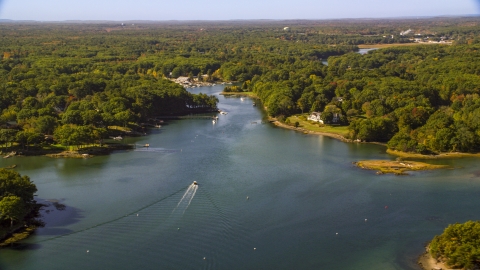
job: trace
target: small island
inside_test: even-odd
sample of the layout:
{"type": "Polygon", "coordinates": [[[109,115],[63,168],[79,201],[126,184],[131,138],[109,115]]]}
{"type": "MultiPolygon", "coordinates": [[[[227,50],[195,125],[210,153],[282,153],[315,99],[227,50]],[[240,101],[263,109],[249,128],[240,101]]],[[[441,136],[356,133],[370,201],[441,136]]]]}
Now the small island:
{"type": "Polygon", "coordinates": [[[376,170],[378,174],[385,174],[392,173],[398,175],[405,175],[407,171],[413,171],[428,170],[448,168],[450,167],[446,165],[434,165],[421,162],[411,161],[404,161],[382,160],[362,160],[364,161],[353,162],[356,166],[363,169],[376,170]]]}

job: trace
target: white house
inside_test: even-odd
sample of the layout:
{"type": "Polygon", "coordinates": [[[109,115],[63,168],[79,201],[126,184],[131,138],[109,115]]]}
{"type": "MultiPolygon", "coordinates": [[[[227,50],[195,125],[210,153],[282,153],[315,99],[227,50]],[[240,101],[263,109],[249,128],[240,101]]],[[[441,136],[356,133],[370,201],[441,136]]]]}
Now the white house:
{"type": "Polygon", "coordinates": [[[319,123],[323,124],[323,120],[321,120],[321,113],[319,112],[312,112],[308,117],[307,119],[311,121],[319,122],[319,123]]]}

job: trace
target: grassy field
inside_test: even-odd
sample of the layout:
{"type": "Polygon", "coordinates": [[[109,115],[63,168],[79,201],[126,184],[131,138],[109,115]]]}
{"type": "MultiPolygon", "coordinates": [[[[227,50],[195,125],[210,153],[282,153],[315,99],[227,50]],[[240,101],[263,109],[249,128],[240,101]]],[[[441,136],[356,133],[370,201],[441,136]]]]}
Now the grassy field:
{"type": "Polygon", "coordinates": [[[318,123],[306,120],[301,120],[303,119],[298,116],[300,115],[295,115],[287,118],[290,123],[290,124],[294,124],[295,122],[299,122],[299,128],[302,128],[308,131],[318,132],[325,133],[330,133],[339,135],[345,137],[348,133],[348,126],[333,126],[327,125],[321,126],[320,127],[318,123]]]}
{"type": "Polygon", "coordinates": [[[259,98],[252,92],[221,92],[220,95],[229,96],[236,96],[234,95],[242,96],[246,96],[254,98],[259,98]]]}

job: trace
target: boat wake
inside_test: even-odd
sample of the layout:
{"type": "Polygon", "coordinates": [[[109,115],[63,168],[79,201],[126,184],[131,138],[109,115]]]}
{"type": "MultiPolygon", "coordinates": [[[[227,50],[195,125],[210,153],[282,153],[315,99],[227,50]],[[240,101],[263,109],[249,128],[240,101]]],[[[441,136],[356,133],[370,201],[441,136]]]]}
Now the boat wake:
{"type": "Polygon", "coordinates": [[[181,212],[182,214],[185,213],[185,212],[189,206],[192,200],[195,195],[198,188],[198,186],[196,182],[193,182],[188,188],[179,202],[175,208],[172,212],[172,216],[177,210],[179,214],[181,212]]]}
{"type": "Polygon", "coordinates": [[[142,148],[138,148],[134,149],[134,151],[139,152],[148,152],[165,153],[170,153],[181,152],[181,150],[175,149],[156,148],[155,148],[146,147],[142,148]]]}

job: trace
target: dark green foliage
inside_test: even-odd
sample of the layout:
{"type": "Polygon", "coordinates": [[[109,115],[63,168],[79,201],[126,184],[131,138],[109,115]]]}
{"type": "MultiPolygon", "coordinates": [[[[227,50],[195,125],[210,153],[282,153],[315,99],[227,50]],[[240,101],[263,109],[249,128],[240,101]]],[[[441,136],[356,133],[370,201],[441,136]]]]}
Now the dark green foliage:
{"type": "Polygon", "coordinates": [[[468,221],[462,224],[457,223],[448,226],[441,235],[436,235],[429,245],[430,253],[434,258],[440,259],[444,259],[448,265],[456,268],[469,269],[473,269],[476,267],[480,266],[480,222],[476,221],[468,221]]]}
{"type": "Polygon", "coordinates": [[[109,125],[125,126],[131,122],[143,122],[154,116],[189,113],[216,110],[217,99],[212,96],[191,94],[182,87],[164,78],[163,74],[168,75],[175,68],[180,71],[179,75],[203,74],[209,70],[217,70],[221,64],[211,56],[176,54],[185,47],[168,38],[169,33],[160,41],[144,36],[145,32],[135,33],[117,32],[110,35],[98,32],[89,26],[31,25],[25,26],[12,24],[8,26],[0,24],[0,33],[3,37],[0,43],[0,80],[2,84],[0,94],[0,125],[5,129],[13,132],[2,132],[0,141],[6,143],[17,142],[26,150],[29,145],[44,143],[44,135],[56,134],[55,139],[69,145],[91,143],[100,139],[99,136],[106,136],[105,128],[109,125]],[[175,48],[175,53],[169,52],[169,48],[175,48]],[[71,127],[75,132],[69,132],[67,127],[71,127]],[[16,32],[23,28],[26,32],[16,32]],[[12,127],[8,122],[15,122],[12,127]]]}
{"type": "Polygon", "coordinates": [[[21,176],[19,173],[12,170],[0,169],[0,223],[5,227],[8,226],[1,222],[8,219],[10,228],[15,222],[22,221],[27,214],[34,209],[35,202],[34,199],[34,194],[37,190],[35,184],[30,180],[28,176],[21,176]]]}

